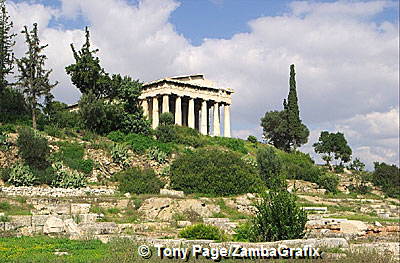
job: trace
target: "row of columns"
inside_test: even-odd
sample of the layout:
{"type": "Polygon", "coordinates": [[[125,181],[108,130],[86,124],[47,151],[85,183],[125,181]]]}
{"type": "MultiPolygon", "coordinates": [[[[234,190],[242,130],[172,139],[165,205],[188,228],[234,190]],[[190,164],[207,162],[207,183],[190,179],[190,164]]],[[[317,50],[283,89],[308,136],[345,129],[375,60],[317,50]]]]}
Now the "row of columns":
{"type": "MultiPolygon", "coordinates": [[[[200,118],[199,130],[201,134],[208,135],[209,119],[207,101],[202,99],[200,113],[201,111],[200,118]]],[[[220,125],[220,113],[219,109],[220,103],[214,102],[212,106],[213,116],[213,136],[221,136],[220,125]]],[[[159,102],[157,97],[152,97],[152,111],[151,115],[153,129],[157,128],[159,124],[159,102]]],[[[188,104],[187,119],[187,123],[190,128],[195,128],[195,101],[193,98],[189,98],[188,104]]],[[[224,137],[231,137],[230,120],[230,105],[224,103],[224,119],[223,123],[224,127],[224,137]]],[[[182,114],[182,98],[178,96],[175,102],[175,124],[179,125],[183,125],[182,114]]],[[[162,95],[162,112],[170,112],[169,95],[162,95]]],[[[142,100],[142,106],[144,111],[144,115],[150,117],[149,107],[147,99],[142,100]]]]}

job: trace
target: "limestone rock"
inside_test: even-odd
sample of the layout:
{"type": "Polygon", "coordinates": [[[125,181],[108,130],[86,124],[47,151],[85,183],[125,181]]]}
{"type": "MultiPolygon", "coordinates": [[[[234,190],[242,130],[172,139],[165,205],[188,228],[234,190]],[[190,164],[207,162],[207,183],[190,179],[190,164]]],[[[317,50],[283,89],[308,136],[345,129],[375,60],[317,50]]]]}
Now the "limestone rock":
{"type": "Polygon", "coordinates": [[[368,227],[366,224],[361,221],[355,220],[348,220],[340,223],[340,231],[344,233],[362,233],[366,231],[367,231],[368,227]]]}
{"type": "Polygon", "coordinates": [[[183,228],[191,225],[193,224],[189,221],[177,221],[177,227],[179,228],[183,228]]]}
{"type": "Polygon", "coordinates": [[[164,195],[168,196],[177,197],[183,198],[185,196],[183,191],[179,191],[167,189],[160,189],[160,195],[164,195]]]}
{"type": "Polygon", "coordinates": [[[43,231],[45,234],[60,233],[64,231],[65,227],[65,225],[62,219],[60,219],[54,216],[50,216],[46,221],[44,225],[43,231]]]}

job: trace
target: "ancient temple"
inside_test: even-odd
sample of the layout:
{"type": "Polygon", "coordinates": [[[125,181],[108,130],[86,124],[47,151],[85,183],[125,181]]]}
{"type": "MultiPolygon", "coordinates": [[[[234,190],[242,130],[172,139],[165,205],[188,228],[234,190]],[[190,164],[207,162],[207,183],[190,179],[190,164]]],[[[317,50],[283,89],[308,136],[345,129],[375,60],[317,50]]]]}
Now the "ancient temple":
{"type": "Polygon", "coordinates": [[[203,75],[191,75],[187,76],[183,76],[166,78],[143,84],[143,90],[140,97],[145,116],[152,120],[152,127],[155,128],[159,125],[159,114],[166,112],[171,112],[174,116],[176,124],[190,127],[196,129],[205,135],[221,136],[221,115],[223,114],[223,137],[231,137],[230,120],[230,114],[231,96],[234,90],[218,88],[209,80],[205,79],[203,75]],[[220,112],[223,107],[223,112],[220,112]]]}

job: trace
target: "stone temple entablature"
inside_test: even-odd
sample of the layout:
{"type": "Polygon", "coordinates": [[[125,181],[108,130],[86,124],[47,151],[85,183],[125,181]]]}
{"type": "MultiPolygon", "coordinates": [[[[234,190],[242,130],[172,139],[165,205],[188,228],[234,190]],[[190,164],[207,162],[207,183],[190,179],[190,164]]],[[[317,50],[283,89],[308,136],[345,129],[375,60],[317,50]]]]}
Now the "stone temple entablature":
{"type": "Polygon", "coordinates": [[[205,135],[221,136],[221,131],[220,124],[221,114],[220,107],[223,107],[223,123],[224,137],[231,137],[230,120],[230,114],[231,96],[234,90],[218,88],[209,80],[205,79],[203,75],[198,75],[191,75],[165,78],[143,84],[143,89],[140,98],[145,116],[149,117],[152,121],[152,127],[155,128],[159,126],[159,114],[166,112],[171,112],[174,116],[175,120],[175,124],[186,126],[196,129],[205,135]],[[211,122],[212,124],[212,133],[211,130],[211,122]]]}

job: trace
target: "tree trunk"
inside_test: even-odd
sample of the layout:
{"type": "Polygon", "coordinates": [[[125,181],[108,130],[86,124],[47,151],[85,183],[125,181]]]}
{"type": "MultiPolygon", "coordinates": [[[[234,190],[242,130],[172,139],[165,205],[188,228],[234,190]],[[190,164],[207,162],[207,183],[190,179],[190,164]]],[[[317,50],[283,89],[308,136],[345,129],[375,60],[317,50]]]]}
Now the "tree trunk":
{"type": "Polygon", "coordinates": [[[33,129],[37,130],[35,129],[37,129],[36,116],[36,103],[33,103],[32,108],[32,121],[33,129]]]}

